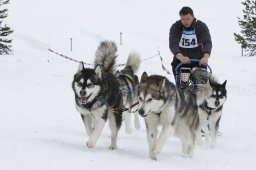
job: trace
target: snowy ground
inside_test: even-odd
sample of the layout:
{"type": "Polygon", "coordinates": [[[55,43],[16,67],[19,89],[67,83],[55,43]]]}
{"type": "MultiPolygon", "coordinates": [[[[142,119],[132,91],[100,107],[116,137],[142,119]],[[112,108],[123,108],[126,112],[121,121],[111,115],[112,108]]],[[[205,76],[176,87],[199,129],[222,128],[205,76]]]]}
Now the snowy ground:
{"type": "MultiPolygon", "coordinates": [[[[70,62],[63,61],[61,58],[57,58],[49,63],[46,61],[47,57],[39,56],[2,56],[0,59],[0,100],[1,106],[0,113],[1,117],[0,122],[1,127],[0,132],[1,137],[0,144],[0,161],[1,169],[22,169],[26,170],[33,169],[101,169],[105,168],[110,169],[167,169],[171,168],[178,169],[240,169],[244,168],[251,169],[255,168],[256,152],[256,129],[255,125],[256,117],[254,109],[256,90],[255,91],[256,82],[255,78],[256,71],[255,66],[256,58],[239,58],[213,59],[214,71],[221,81],[227,78],[228,99],[225,105],[221,125],[221,130],[224,134],[218,138],[218,143],[216,149],[210,149],[206,146],[197,146],[193,159],[185,159],[181,157],[181,146],[179,140],[174,138],[170,138],[167,143],[157,162],[152,161],[148,159],[148,149],[144,124],[141,118],[142,128],[131,135],[126,135],[123,128],[121,129],[118,140],[119,149],[116,151],[111,151],[107,149],[110,142],[110,133],[107,125],[105,128],[99,140],[95,149],[89,149],[84,145],[87,139],[81,119],[74,106],[74,98],[71,87],[72,77],[77,68],[77,64],[70,62]],[[220,63],[227,63],[226,65],[220,63]]],[[[161,70],[159,58],[143,63],[141,68],[140,73],[154,63],[158,70],[159,74],[165,73],[161,70]]]]}
{"type": "MultiPolygon", "coordinates": [[[[110,0],[109,4],[104,1],[96,0],[92,3],[88,1],[74,0],[74,4],[69,4],[70,1],[50,0],[41,1],[37,0],[13,0],[11,5],[10,20],[16,31],[14,35],[14,56],[0,56],[0,169],[7,170],[41,170],[92,169],[134,169],[138,170],[151,169],[184,169],[197,170],[201,169],[224,170],[256,169],[256,128],[255,124],[256,78],[255,57],[239,57],[240,50],[233,40],[232,34],[237,29],[233,24],[237,22],[236,17],[240,15],[240,1],[226,1],[216,14],[212,8],[218,7],[218,3],[210,1],[206,5],[195,1],[160,1],[110,0]],[[157,162],[148,159],[148,147],[144,123],[141,118],[142,128],[131,135],[126,135],[122,127],[120,131],[118,141],[118,151],[107,150],[110,143],[110,132],[107,124],[94,149],[88,149],[85,144],[87,138],[81,119],[74,106],[74,97],[71,87],[73,76],[77,69],[78,64],[63,59],[53,54],[48,54],[49,38],[51,47],[65,54],[90,63],[93,61],[93,55],[100,40],[106,38],[119,42],[119,30],[125,29],[124,45],[119,47],[119,63],[125,62],[128,51],[134,48],[145,58],[156,55],[158,45],[165,62],[165,66],[170,70],[170,53],[168,49],[168,28],[178,17],[177,13],[182,5],[191,5],[200,17],[207,21],[211,29],[214,42],[213,55],[209,61],[214,73],[221,82],[227,79],[228,99],[225,105],[221,122],[221,131],[223,135],[219,137],[216,149],[211,149],[207,146],[197,146],[193,159],[184,159],[181,155],[181,145],[179,140],[171,137],[167,142],[157,162]],[[62,48],[66,45],[62,40],[67,40],[66,33],[72,30],[78,38],[73,52],[62,48]],[[113,19],[114,14],[106,12],[106,7],[126,12],[113,19]],[[231,13],[226,13],[224,6],[231,4],[235,7],[231,9],[236,15],[231,17],[231,13]],[[105,16],[103,23],[93,22],[105,16]],[[121,26],[115,26],[124,17],[126,22],[121,21],[121,26]],[[136,26],[131,26],[131,20],[136,21],[136,26]],[[151,18],[151,23],[158,23],[151,25],[146,16],[151,18]],[[109,25],[105,20],[110,16],[109,25]],[[205,16],[206,9],[210,11],[205,16]],[[73,20],[74,16],[80,16],[73,20]],[[100,3],[100,8],[96,10],[100,3]],[[137,14],[142,14],[136,18],[137,14]],[[143,21],[143,25],[138,25],[143,21]],[[208,5],[212,6],[210,10],[208,5]],[[49,56],[50,62],[47,62],[49,56]],[[73,10],[72,14],[69,10],[73,10]]],[[[158,74],[165,75],[173,82],[174,78],[162,70],[159,58],[155,57],[142,63],[138,75],[145,71],[151,74],[158,74]]]]}

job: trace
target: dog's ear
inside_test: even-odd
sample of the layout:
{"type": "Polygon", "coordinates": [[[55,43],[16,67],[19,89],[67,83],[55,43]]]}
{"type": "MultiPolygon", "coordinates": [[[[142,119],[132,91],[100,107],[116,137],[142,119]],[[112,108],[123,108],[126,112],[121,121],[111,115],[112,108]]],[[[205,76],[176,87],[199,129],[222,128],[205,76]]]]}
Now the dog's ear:
{"type": "Polygon", "coordinates": [[[98,65],[97,65],[94,70],[94,71],[96,75],[96,77],[99,77],[97,78],[102,79],[102,71],[100,66],[98,65]]]}
{"type": "Polygon", "coordinates": [[[207,80],[206,84],[211,86],[211,82],[209,78],[207,78],[207,80]]]}
{"type": "Polygon", "coordinates": [[[84,66],[83,62],[80,62],[77,72],[78,73],[82,71],[83,69],[84,71],[84,66]]]}
{"type": "Polygon", "coordinates": [[[208,84],[212,87],[213,87],[213,83],[209,78],[207,81],[207,85],[208,84]]]}
{"type": "Polygon", "coordinates": [[[224,88],[226,85],[227,81],[226,79],[222,85],[224,88]]]}
{"type": "Polygon", "coordinates": [[[142,76],[141,77],[141,83],[145,82],[148,78],[148,76],[146,72],[143,72],[142,76]]]}
{"type": "Polygon", "coordinates": [[[161,87],[161,89],[164,89],[166,80],[166,78],[165,78],[161,80],[159,84],[159,87],[161,87]]]}

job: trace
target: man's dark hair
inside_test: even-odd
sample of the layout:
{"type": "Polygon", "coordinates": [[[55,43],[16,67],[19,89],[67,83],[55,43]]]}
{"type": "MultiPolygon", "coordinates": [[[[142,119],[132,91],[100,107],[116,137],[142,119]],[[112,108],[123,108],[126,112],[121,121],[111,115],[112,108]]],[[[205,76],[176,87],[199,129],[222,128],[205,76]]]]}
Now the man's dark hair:
{"type": "Polygon", "coordinates": [[[193,16],[194,16],[193,11],[190,7],[184,6],[186,7],[183,7],[179,12],[180,17],[181,16],[185,15],[190,14],[193,16]]]}

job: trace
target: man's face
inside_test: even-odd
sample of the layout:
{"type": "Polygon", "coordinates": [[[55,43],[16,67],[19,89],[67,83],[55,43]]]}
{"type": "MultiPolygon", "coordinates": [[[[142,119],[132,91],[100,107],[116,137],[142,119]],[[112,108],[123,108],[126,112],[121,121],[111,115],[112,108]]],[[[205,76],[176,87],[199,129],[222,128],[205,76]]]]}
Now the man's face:
{"type": "Polygon", "coordinates": [[[194,18],[195,17],[190,14],[186,14],[188,15],[182,15],[181,17],[181,21],[184,27],[186,27],[186,28],[191,26],[194,18]]]}

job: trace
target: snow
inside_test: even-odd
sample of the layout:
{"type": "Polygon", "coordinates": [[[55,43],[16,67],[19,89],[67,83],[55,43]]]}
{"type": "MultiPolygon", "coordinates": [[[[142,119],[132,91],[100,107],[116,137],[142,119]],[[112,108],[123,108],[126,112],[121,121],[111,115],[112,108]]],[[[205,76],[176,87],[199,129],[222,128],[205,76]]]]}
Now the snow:
{"type": "MultiPolygon", "coordinates": [[[[216,1],[201,1],[189,0],[174,1],[160,0],[156,1],[150,0],[119,0],[99,1],[75,0],[71,1],[63,0],[12,0],[9,9],[8,23],[15,31],[13,35],[14,55],[0,57],[0,169],[9,170],[41,170],[90,169],[178,169],[189,169],[193,170],[204,169],[233,169],[255,169],[256,165],[256,118],[254,105],[256,100],[256,79],[255,57],[240,57],[240,46],[234,42],[233,32],[240,32],[236,17],[241,16],[242,6],[239,0],[216,1]],[[222,134],[218,139],[216,148],[212,149],[205,145],[196,147],[194,157],[190,159],[182,158],[181,153],[181,145],[179,139],[171,137],[167,142],[157,161],[153,161],[148,158],[148,147],[144,122],[142,118],[140,119],[142,127],[130,135],[126,135],[122,126],[118,138],[118,149],[114,151],[108,150],[110,142],[110,133],[107,123],[94,149],[87,148],[85,144],[88,138],[79,114],[75,108],[74,95],[71,88],[71,82],[79,64],[64,59],[46,50],[49,46],[53,49],[76,59],[92,63],[94,59],[94,53],[99,42],[104,39],[109,39],[117,42],[119,50],[118,64],[125,62],[128,54],[132,49],[138,51],[144,59],[156,55],[159,47],[165,66],[170,70],[171,54],[168,48],[168,35],[171,24],[179,18],[178,11],[184,5],[191,6],[194,10],[196,17],[206,22],[211,32],[214,46],[210,63],[214,74],[222,83],[227,79],[228,99],[225,104],[220,126],[222,134]],[[121,31],[123,35],[123,45],[119,46],[119,37],[121,31]],[[73,37],[73,52],[70,51],[69,40],[73,37]]],[[[138,73],[139,77],[145,70],[150,74],[157,74],[166,75],[173,83],[174,77],[163,72],[159,57],[155,57],[142,63],[138,73]]]]}

